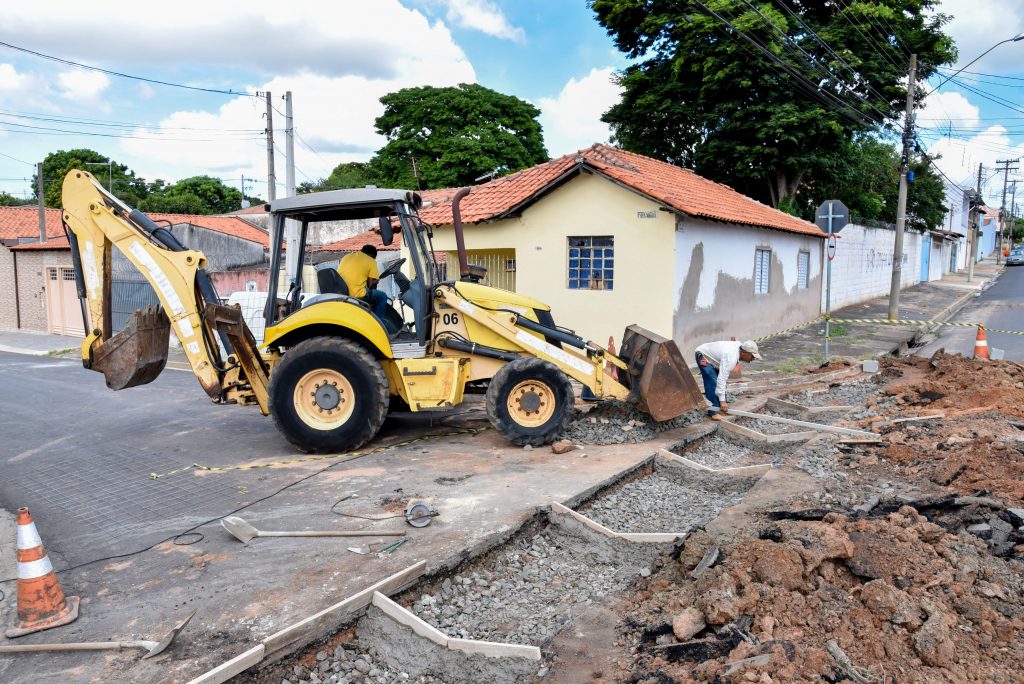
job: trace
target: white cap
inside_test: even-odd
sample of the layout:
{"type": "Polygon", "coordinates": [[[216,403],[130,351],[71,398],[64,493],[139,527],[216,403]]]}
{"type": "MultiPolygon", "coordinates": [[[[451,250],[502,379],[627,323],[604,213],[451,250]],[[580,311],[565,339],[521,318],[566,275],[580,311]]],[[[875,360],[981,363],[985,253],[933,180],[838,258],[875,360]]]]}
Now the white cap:
{"type": "Polygon", "coordinates": [[[752,354],[755,360],[761,360],[762,358],[759,352],[757,344],[752,340],[748,340],[741,343],[740,348],[741,351],[746,351],[752,354]]]}

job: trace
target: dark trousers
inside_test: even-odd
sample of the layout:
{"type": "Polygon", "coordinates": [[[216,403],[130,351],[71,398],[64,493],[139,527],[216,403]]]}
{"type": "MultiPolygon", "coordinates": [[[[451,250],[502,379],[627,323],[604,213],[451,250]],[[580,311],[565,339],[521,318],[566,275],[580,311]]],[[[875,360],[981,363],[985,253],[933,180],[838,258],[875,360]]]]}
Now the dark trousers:
{"type": "Polygon", "coordinates": [[[374,315],[381,319],[385,316],[388,306],[388,297],[385,293],[377,289],[368,289],[364,298],[370,305],[374,315]]]}
{"type": "Polygon", "coordinates": [[[720,402],[717,396],[716,392],[718,376],[718,371],[713,364],[700,353],[696,353],[696,359],[701,376],[703,381],[705,397],[710,401],[712,405],[708,410],[708,415],[712,415],[718,413],[720,408],[720,402]]]}

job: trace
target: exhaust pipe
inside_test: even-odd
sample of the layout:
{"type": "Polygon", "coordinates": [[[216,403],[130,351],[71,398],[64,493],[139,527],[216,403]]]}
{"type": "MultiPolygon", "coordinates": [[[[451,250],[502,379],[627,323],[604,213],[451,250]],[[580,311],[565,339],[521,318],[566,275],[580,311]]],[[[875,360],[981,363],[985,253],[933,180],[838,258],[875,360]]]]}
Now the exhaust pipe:
{"type": "Polygon", "coordinates": [[[472,282],[479,282],[486,274],[486,270],[481,267],[469,265],[465,244],[463,227],[460,206],[461,200],[471,192],[471,188],[462,188],[456,192],[452,200],[453,227],[455,234],[460,270],[460,280],[472,282]]]}

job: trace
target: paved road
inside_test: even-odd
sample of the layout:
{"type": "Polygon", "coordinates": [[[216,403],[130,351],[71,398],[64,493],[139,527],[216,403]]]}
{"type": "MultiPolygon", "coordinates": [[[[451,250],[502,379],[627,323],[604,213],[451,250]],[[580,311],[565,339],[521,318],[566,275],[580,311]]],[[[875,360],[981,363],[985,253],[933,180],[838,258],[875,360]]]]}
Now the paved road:
{"type": "MultiPolygon", "coordinates": [[[[1024,267],[1008,267],[992,287],[985,291],[971,303],[964,307],[952,320],[956,322],[982,322],[988,328],[1024,331],[1024,267]]],[[[924,347],[919,354],[928,356],[941,346],[951,353],[973,354],[976,332],[974,328],[943,327],[938,339],[924,347]]],[[[1014,335],[995,332],[988,332],[987,337],[990,347],[1004,350],[1006,359],[1019,362],[1024,361],[1024,335],[1014,335]]]]}

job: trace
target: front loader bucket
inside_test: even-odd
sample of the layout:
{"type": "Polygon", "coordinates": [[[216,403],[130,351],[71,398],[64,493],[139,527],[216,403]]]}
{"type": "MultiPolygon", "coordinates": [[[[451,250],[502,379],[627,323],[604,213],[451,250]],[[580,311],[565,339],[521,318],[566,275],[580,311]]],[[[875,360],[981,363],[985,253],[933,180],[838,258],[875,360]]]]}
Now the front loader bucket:
{"type": "Polygon", "coordinates": [[[114,391],[151,382],[162,372],[167,360],[170,325],[169,319],[159,307],[148,306],[145,311],[136,310],[123,330],[104,341],[97,341],[93,347],[91,369],[103,373],[107,386],[114,391]]]}
{"type": "Polygon", "coordinates": [[[658,421],[665,421],[679,416],[688,411],[703,405],[704,399],[675,342],[651,332],[637,325],[631,325],[625,330],[619,357],[629,365],[628,382],[632,398],[639,407],[658,421]]]}

